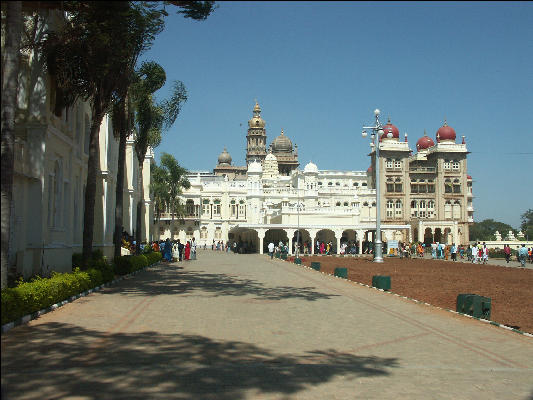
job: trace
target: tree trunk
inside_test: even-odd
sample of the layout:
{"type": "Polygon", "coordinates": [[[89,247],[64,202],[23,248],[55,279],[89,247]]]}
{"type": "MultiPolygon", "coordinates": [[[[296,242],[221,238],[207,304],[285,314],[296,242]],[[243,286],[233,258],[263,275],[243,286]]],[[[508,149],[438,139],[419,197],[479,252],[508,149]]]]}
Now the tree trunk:
{"type": "Polygon", "coordinates": [[[11,225],[10,221],[13,191],[14,150],[15,128],[15,116],[17,101],[19,54],[22,26],[22,1],[9,1],[6,6],[6,36],[4,50],[5,63],[2,71],[1,150],[1,288],[7,288],[9,245],[9,241],[11,225]]]}
{"type": "MultiPolygon", "coordinates": [[[[119,139],[118,167],[117,170],[116,196],[115,217],[114,244],[114,257],[121,257],[121,246],[123,226],[123,195],[125,168],[126,144],[129,127],[127,123],[122,123],[119,139]]],[[[122,114],[123,122],[129,121],[128,120],[127,95],[123,105],[122,114]]]]}
{"type": "Polygon", "coordinates": [[[136,242],[135,253],[140,255],[140,246],[142,235],[142,222],[143,214],[142,214],[144,202],[143,174],[143,165],[144,159],[143,162],[139,162],[138,188],[137,190],[140,194],[140,198],[137,204],[136,227],[136,242]]]}
{"type": "Polygon", "coordinates": [[[84,221],[83,238],[83,248],[82,259],[85,266],[92,254],[92,249],[94,226],[94,215],[96,188],[96,179],[99,163],[99,132],[102,119],[104,114],[102,105],[99,99],[95,99],[93,105],[91,126],[90,135],[89,152],[85,199],[84,221]]]}

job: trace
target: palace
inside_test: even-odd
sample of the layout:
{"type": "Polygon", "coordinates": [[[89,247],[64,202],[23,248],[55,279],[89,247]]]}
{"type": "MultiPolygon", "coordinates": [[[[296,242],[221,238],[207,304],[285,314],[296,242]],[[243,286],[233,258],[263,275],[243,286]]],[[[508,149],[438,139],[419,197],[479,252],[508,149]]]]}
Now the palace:
{"type": "Polygon", "coordinates": [[[344,241],[356,242],[360,252],[364,241],[373,239],[376,228],[376,162],[380,162],[380,187],[382,240],[457,243],[468,243],[469,224],[473,222],[472,191],[472,179],[467,173],[467,151],[464,135],[461,143],[456,143],[456,133],[446,122],[437,130],[435,141],[426,134],[417,141],[415,154],[409,147],[407,136],[401,142],[398,128],[389,121],[383,128],[384,133],[378,142],[380,158],[376,160],[375,144],[371,144],[371,166],[365,171],[320,170],[312,161],[299,170],[298,148],[282,130],[267,149],[266,123],[261,116],[261,108],[256,101],[252,118],[248,121],[246,166],[235,166],[226,148],[219,156],[217,165],[212,172],[197,172],[189,174],[191,187],[183,193],[182,200],[186,207],[186,216],[181,220],[167,212],[160,215],[153,229],[155,238],[188,240],[195,237],[200,245],[210,245],[215,241],[246,242],[250,251],[263,253],[271,240],[289,242],[291,254],[296,240],[313,242],[320,241],[332,242],[335,252],[344,241]]]}

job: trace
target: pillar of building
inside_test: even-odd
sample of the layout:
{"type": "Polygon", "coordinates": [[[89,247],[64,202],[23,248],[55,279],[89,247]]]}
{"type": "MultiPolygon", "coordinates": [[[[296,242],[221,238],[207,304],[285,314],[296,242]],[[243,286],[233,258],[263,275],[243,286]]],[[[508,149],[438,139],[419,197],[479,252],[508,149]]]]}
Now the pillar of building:
{"type": "Polygon", "coordinates": [[[319,231],[315,230],[308,230],[309,234],[310,234],[311,246],[312,251],[311,252],[312,255],[315,255],[315,251],[316,241],[315,242],[317,232],[319,231]]]}
{"type": "Polygon", "coordinates": [[[340,241],[342,237],[342,231],[334,231],[335,236],[336,240],[336,254],[340,254],[340,241]]]}
{"type": "Polygon", "coordinates": [[[357,231],[358,247],[358,254],[362,254],[362,246],[364,234],[364,231],[357,231]]]}
{"type": "Polygon", "coordinates": [[[295,229],[287,229],[289,228],[283,230],[286,232],[288,240],[289,240],[289,252],[290,254],[294,254],[294,247],[293,242],[292,240],[296,231],[295,229]]]}
{"type": "Polygon", "coordinates": [[[259,240],[259,254],[264,254],[263,251],[263,246],[264,242],[263,242],[265,237],[266,231],[265,229],[257,229],[257,232],[259,240]]]}

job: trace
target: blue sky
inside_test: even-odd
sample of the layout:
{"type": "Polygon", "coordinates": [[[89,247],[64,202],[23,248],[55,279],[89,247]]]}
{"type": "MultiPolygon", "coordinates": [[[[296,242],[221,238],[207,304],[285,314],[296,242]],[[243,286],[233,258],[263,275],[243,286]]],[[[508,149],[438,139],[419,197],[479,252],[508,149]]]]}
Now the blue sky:
{"type": "Polygon", "coordinates": [[[167,72],[167,84],[156,95],[161,99],[167,96],[173,80],[182,80],[188,91],[188,98],[176,122],[155,151],[157,163],[162,152],[172,153],[188,170],[212,170],[225,145],[236,165],[245,165],[246,128],[256,98],[261,106],[269,143],[283,131],[298,147],[301,166],[312,160],[321,169],[366,170],[369,165],[369,140],[361,137],[362,126],[373,122],[373,109],[382,109],[382,123],[389,117],[403,135],[407,132],[411,149],[426,130],[432,138],[445,119],[457,132],[459,142],[464,134],[469,151],[468,172],[474,178],[474,221],[492,218],[518,227],[521,214],[533,205],[533,2],[218,2],[219,8],[205,21],[197,22],[173,14],[167,18],[165,30],[158,36],[153,46],[141,59],[157,60],[167,72]]]}

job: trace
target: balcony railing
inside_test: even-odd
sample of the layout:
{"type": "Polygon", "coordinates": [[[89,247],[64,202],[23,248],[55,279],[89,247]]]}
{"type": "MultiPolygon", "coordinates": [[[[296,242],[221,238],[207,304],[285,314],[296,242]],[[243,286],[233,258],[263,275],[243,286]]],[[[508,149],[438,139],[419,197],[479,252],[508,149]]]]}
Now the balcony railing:
{"type": "Polygon", "coordinates": [[[436,172],[436,168],[434,167],[410,167],[409,170],[409,172],[423,173],[434,173],[436,172]]]}

